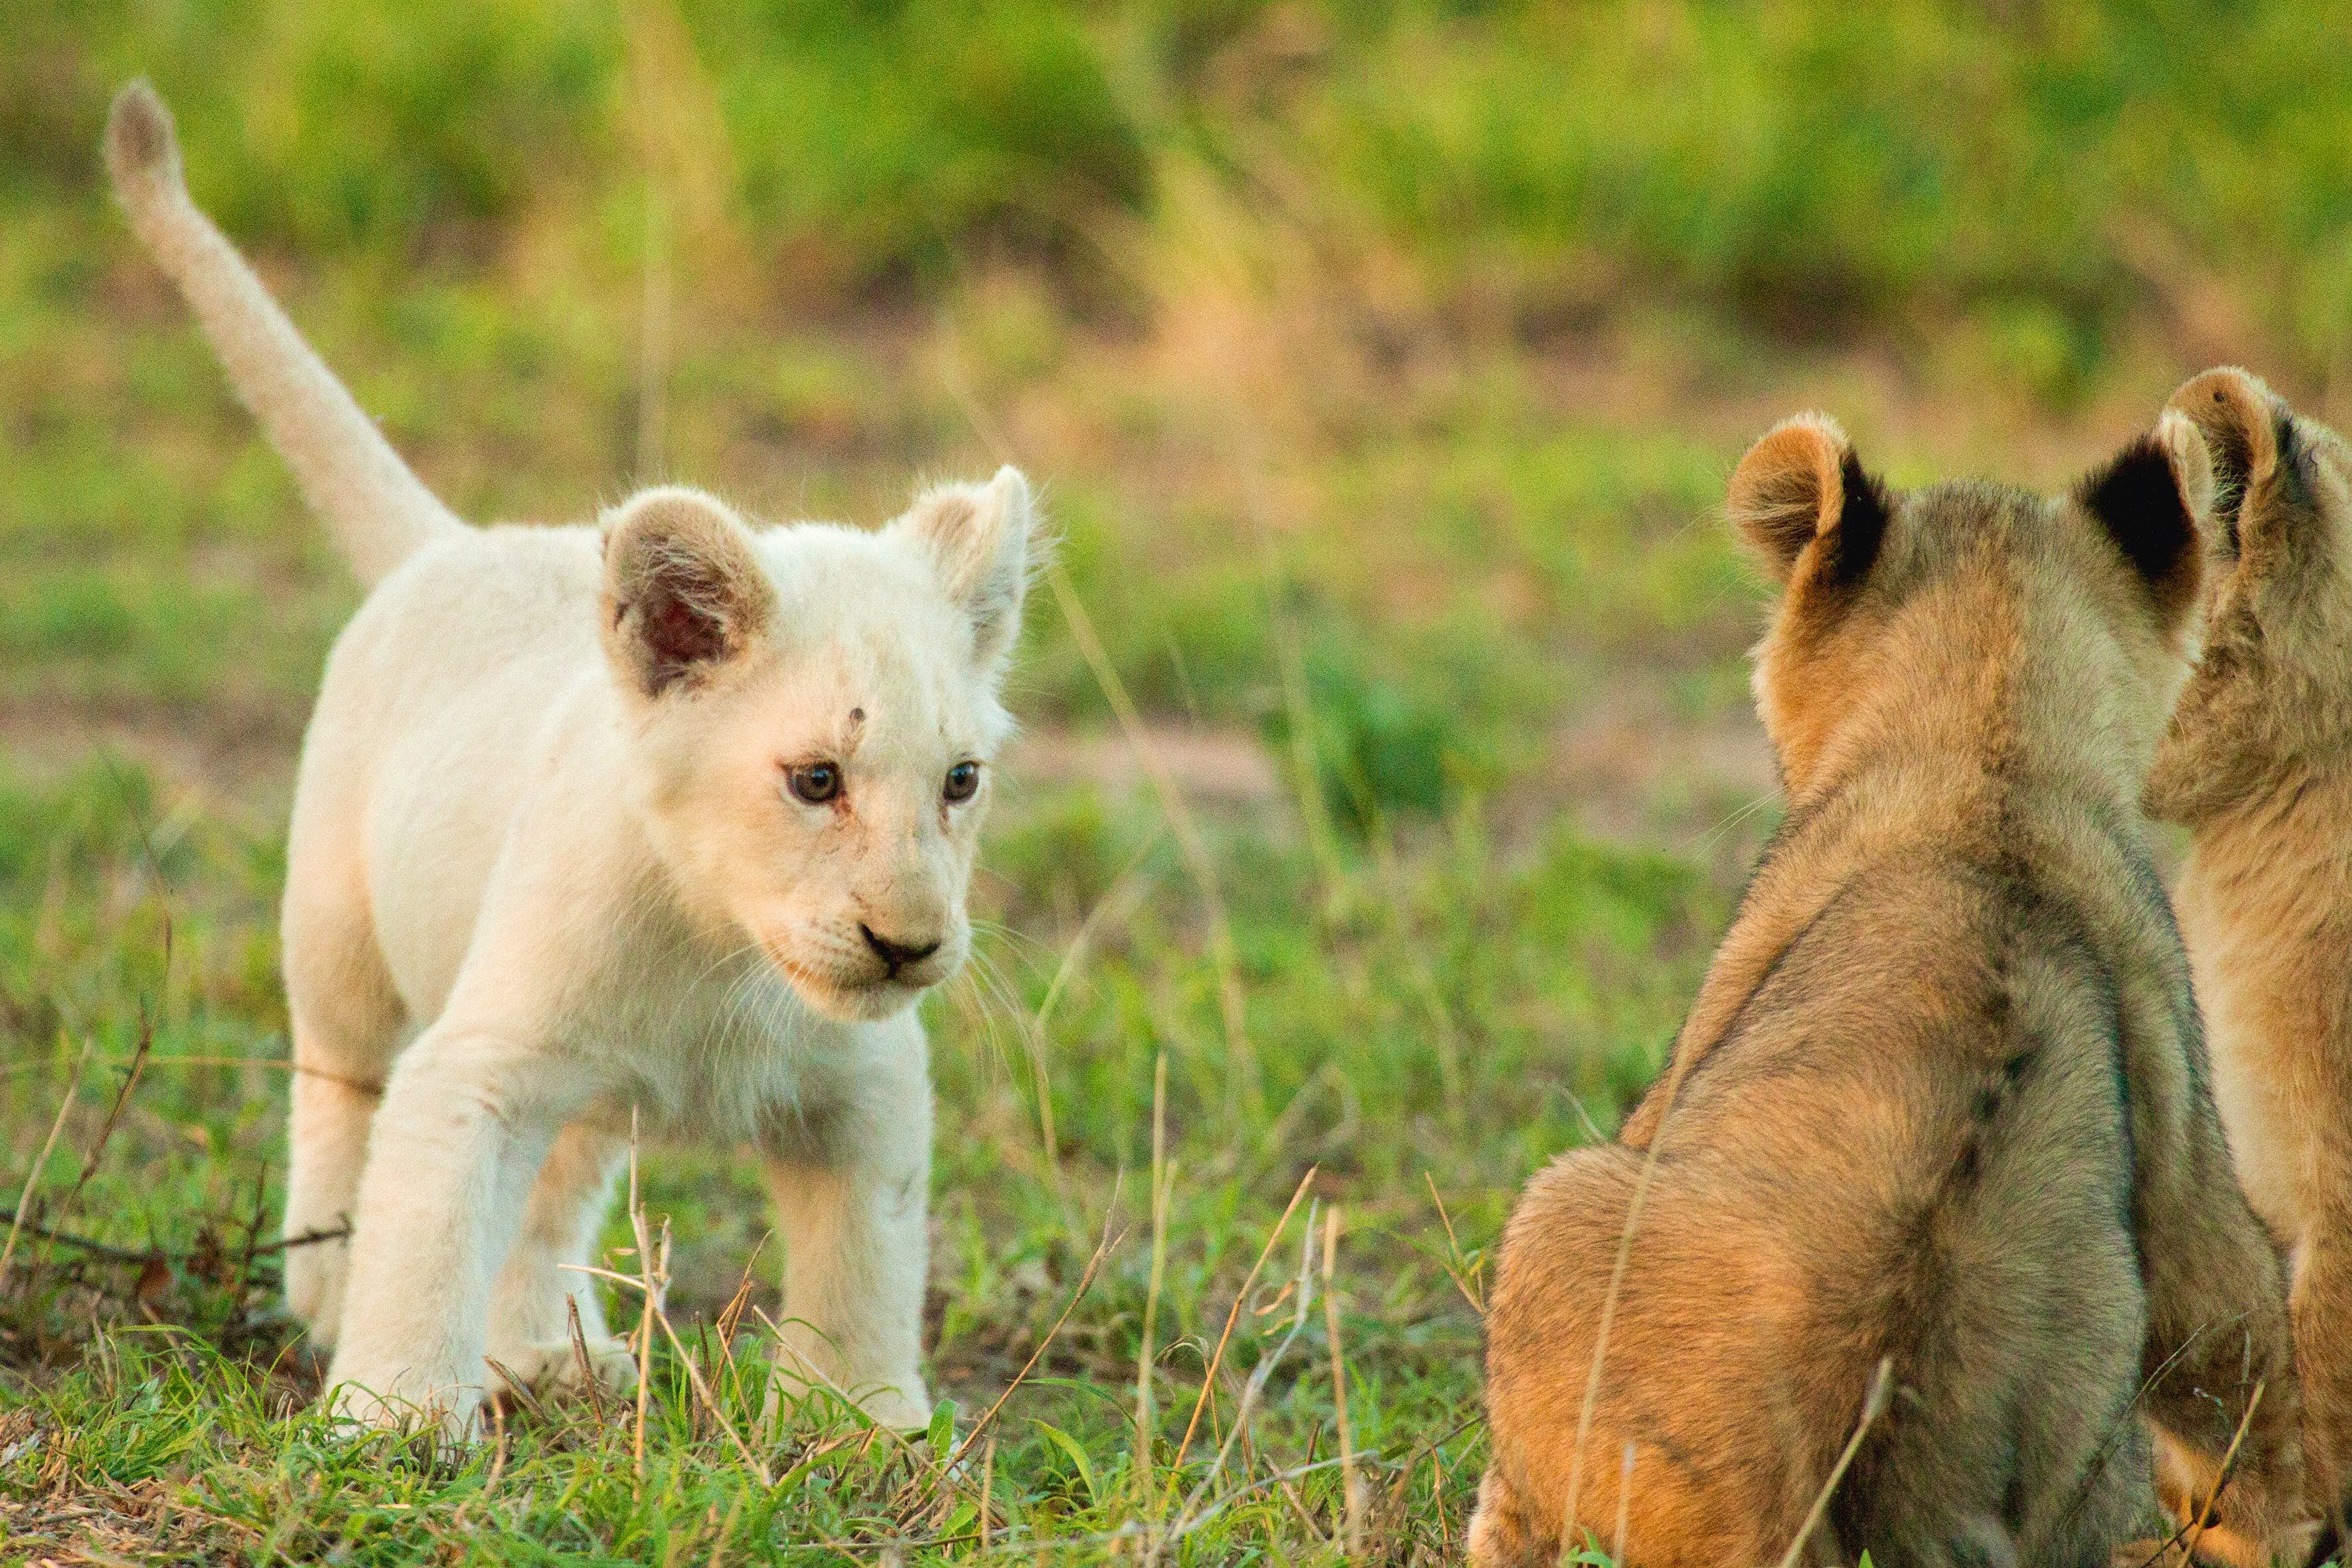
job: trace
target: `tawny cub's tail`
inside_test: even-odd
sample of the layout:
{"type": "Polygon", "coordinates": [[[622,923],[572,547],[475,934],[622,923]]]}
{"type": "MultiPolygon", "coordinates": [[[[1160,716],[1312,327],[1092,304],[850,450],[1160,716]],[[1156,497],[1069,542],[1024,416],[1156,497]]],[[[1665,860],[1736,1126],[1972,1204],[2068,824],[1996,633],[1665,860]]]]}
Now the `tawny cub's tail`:
{"type": "Polygon", "coordinates": [[[311,351],[231,244],[194,204],[187,192],[170,112],[147,82],[140,79],[122,87],[112,103],[104,148],[116,193],[135,232],[191,303],[233,386],[293,472],[309,504],[322,517],[362,583],[372,586],[414,552],[465,526],[404,463],[340,382],[311,351]]]}

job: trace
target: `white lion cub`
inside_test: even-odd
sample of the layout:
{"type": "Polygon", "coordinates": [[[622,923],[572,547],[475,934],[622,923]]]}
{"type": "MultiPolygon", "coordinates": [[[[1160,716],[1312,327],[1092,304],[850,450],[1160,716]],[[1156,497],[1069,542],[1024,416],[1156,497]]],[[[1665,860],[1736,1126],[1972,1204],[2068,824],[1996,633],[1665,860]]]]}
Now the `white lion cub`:
{"type": "Polygon", "coordinates": [[[929,1407],[919,1363],[931,1114],[925,1037],[911,1005],[966,957],[965,897],[992,755],[1012,723],[998,700],[1040,528],[1021,475],[933,489],[878,533],[818,524],[752,529],[707,494],[667,487],[639,493],[593,527],[471,530],[406,468],[186,193],[168,111],[143,81],[116,98],[107,157],[132,226],[191,302],[234,383],[372,593],[335,645],[303,752],[291,824],[282,939],[295,1054],[288,1234],[352,1225],[351,1239],[289,1253],[289,1298],[333,1357],[329,1384],[340,1409],[381,1423],[422,1410],[461,1435],[502,1380],[561,1379],[573,1365],[566,1307],[577,1303],[598,1375],[625,1383],[634,1371],[576,1264],[586,1263],[632,1127],[758,1148],[787,1248],[783,1307],[800,1377],[848,1393],[880,1421],[920,1425],[929,1407]]]}

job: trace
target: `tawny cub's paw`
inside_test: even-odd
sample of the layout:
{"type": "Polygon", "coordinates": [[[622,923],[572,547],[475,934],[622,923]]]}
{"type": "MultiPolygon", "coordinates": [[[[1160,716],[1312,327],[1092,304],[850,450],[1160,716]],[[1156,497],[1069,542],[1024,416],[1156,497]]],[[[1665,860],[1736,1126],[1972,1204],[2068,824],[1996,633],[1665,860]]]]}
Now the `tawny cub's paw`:
{"type": "Polygon", "coordinates": [[[2273,1562],[2290,1564],[2301,1563],[2301,1556],[2273,1556],[2239,1537],[2210,1529],[2200,1536],[2194,1551],[2180,1538],[2146,1539],[2127,1542],[2113,1551],[2109,1568],[2249,1568],[2253,1565],[2269,1568],[2273,1562]]]}
{"type": "MultiPolygon", "coordinates": [[[[573,1342],[567,1338],[502,1348],[487,1358],[488,1392],[492,1397],[504,1398],[519,1391],[535,1395],[579,1391],[584,1387],[583,1359],[573,1342]]],[[[623,1394],[635,1388],[638,1370],[626,1341],[614,1337],[601,1337],[586,1342],[586,1373],[604,1390],[623,1394]]]]}

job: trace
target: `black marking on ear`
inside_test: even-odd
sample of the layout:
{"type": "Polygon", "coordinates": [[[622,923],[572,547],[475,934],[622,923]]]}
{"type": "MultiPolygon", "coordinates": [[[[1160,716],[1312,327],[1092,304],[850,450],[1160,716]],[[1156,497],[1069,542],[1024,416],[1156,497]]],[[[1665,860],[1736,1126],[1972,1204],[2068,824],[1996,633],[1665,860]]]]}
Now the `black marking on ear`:
{"type": "MultiPolygon", "coordinates": [[[[2252,459],[2252,448],[2243,429],[2232,421],[2224,420],[2201,427],[2207,445],[2215,480],[2215,513],[2222,530],[2221,552],[2225,560],[2235,561],[2242,552],[2241,520],[2252,459]]],[[[2216,404],[2226,404],[2226,394],[2217,386],[2212,395],[2216,404]]]]}
{"type": "Polygon", "coordinates": [[[1880,553],[1891,513],[1890,502],[1880,481],[1866,471],[1850,446],[1842,454],[1840,469],[1841,511],[1829,547],[1826,574],[1834,581],[1850,584],[1865,576],[1880,553]]]}
{"type": "Polygon", "coordinates": [[[2166,449],[2150,434],[2137,437],[2083,482],[2076,494],[2082,505],[2098,520],[2137,573],[2152,586],[2166,583],[2176,573],[2195,542],[2195,526],[2166,449]]]}
{"type": "Polygon", "coordinates": [[[2312,455],[2309,447],[2300,439],[2294,414],[2282,409],[2275,416],[2274,439],[2277,452],[2273,500],[2275,506],[2298,511],[2310,509],[2315,502],[2315,484],[2310,468],[2312,455]]]}

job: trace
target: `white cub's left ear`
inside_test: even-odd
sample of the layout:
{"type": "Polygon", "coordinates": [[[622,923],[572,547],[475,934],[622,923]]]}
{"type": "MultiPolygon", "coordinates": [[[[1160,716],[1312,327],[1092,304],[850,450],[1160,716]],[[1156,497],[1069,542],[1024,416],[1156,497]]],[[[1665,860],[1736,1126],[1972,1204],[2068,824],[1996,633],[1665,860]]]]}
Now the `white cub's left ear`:
{"type": "Polygon", "coordinates": [[[975,659],[983,668],[995,671],[1007,660],[1016,637],[1031,561],[1040,551],[1039,522],[1029,485],[1019,471],[1008,464],[985,485],[957,484],[935,487],[924,492],[890,530],[912,536],[932,558],[950,599],[969,616],[973,626],[975,659]]]}

